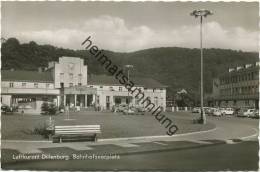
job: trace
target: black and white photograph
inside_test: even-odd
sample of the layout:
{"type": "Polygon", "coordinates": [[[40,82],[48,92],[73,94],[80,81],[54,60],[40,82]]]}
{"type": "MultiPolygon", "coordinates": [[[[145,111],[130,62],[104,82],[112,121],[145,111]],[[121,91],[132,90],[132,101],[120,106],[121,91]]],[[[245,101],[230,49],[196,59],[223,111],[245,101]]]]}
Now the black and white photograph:
{"type": "Polygon", "coordinates": [[[193,172],[204,171],[259,171],[259,165],[259,53],[259,1],[220,2],[178,1],[1,1],[1,167],[3,171],[12,170],[43,171],[189,171],[193,172]]]}

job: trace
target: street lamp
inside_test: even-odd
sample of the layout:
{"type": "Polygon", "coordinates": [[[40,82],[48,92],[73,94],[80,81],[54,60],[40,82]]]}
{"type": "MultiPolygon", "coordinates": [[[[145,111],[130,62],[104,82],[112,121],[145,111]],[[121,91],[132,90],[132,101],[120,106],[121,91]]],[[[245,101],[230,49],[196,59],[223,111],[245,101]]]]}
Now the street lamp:
{"type": "Polygon", "coordinates": [[[206,118],[203,108],[203,55],[202,38],[202,27],[203,17],[205,17],[205,18],[209,15],[210,15],[214,14],[210,11],[205,9],[198,9],[200,10],[195,10],[189,14],[192,16],[195,16],[195,18],[199,17],[200,19],[200,44],[201,60],[201,92],[200,90],[201,94],[201,121],[204,125],[206,122],[206,118]]]}
{"type": "MultiPolygon", "coordinates": [[[[133,69],[133,65],[125,65],[125,68],[127,68],[127,72],[128,84],[130,81],[130,72],[129,72],[132,67],[133,69]]],[[[130,100],[129,98],[128,104],[128,108],[127,115],[129,112],[129,108],[130,110],[129,103],[130,105],[130,100]]],[[[129,90],[128,92],[128,99],[129,97],[129,90]]]]}

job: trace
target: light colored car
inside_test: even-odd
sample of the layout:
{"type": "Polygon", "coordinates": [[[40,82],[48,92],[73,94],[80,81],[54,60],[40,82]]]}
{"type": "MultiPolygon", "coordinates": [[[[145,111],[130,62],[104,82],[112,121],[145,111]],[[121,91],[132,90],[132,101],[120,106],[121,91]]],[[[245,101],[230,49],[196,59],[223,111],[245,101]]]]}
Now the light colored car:
{"type": "Polygon", "coordinates": [[[209,116],[214,114],[212,113],[218,108],[212,108],[214,107],[210,108],[209,107],[208,114],[209,116]]]}
{"type": "Polygon", "coordinates": [[[248,110],[244,111],[244,116],[249,117],[253,116],[255,111],[255,109],[246,109],[248,110]]]}
{"type": "Polygon", "coordinates": [[[128,105],[126,104],[121,104],[114,106],[113,111],[116,112],[122,112],[126,110],[127,108],[128,110],[128,105]]]}
{"type": "Polygon", "coordinates": [[[240,109],[237,114],[238,117],[249,117],[248,113],[245,113],[250,109],[240,109]]]}
{"type": "Polygon", "coordinates": [[[134,115],[135,114],[135,110],[132,108],[128,108],[130,109],[125,109],[123,112],[123,114],[128,115],[134,115]]]}
{"type": "Polygon", "coordinates": [[[211,115],[216,116],[222,116],[222,114],[220,110],[218,109],[213,109],[213,114],[211,115]]]}
{"type": "Polygon", "coordinates": [[[233,115],[234,113],[234,112],[233,108],[221,108],[220,110],[222,115],[233,115]]]}
{"type": "Polygon", "coordinates": [[[252,116],[252,118],[260,119],[259,118],[259,110],[255,110],[252,116]]]}
{"type": "Polygon", "coordinates": [[[200,113],[200,111],[201,111],[199,107],[196,107],[192,109],[192,113],[200,113]]]}

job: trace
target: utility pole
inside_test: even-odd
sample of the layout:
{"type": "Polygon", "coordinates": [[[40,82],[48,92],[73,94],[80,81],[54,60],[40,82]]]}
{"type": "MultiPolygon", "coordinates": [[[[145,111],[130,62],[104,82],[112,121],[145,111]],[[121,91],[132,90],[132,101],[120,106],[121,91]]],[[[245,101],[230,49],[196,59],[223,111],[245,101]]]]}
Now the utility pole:
{"type": "Polygon", "coordinates": [[[200,19],[200,48],[201,64],[201,85],[200,89],[201,95],[201,122],[202,124],[206,124],[206,118],[203,107],[204,104],[203,99],[204,96],[203,95],[204,91],[203,93],[203,41],[202,43],[203,39],[202,27],[203,23],[203,17],[205,17],[205,19],[208,15],[212,15],[213,13],[211,11],[203,9],[198,9],[200,10],[195,10],[191,13],[190,14],[191,16],[195,16],[195,18],[199,17],[200,19]]]}

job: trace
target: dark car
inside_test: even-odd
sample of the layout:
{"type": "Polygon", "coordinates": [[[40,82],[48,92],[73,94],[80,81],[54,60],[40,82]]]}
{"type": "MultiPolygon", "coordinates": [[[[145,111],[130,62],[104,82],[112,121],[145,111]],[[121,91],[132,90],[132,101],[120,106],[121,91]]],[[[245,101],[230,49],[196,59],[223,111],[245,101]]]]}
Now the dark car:
{"type": "Polygon", "coordinates": [[[13,112],[13,107],[10,107],[6,105],[1,105],[1,112],[5,114],[12,112],[13,112]]]}

